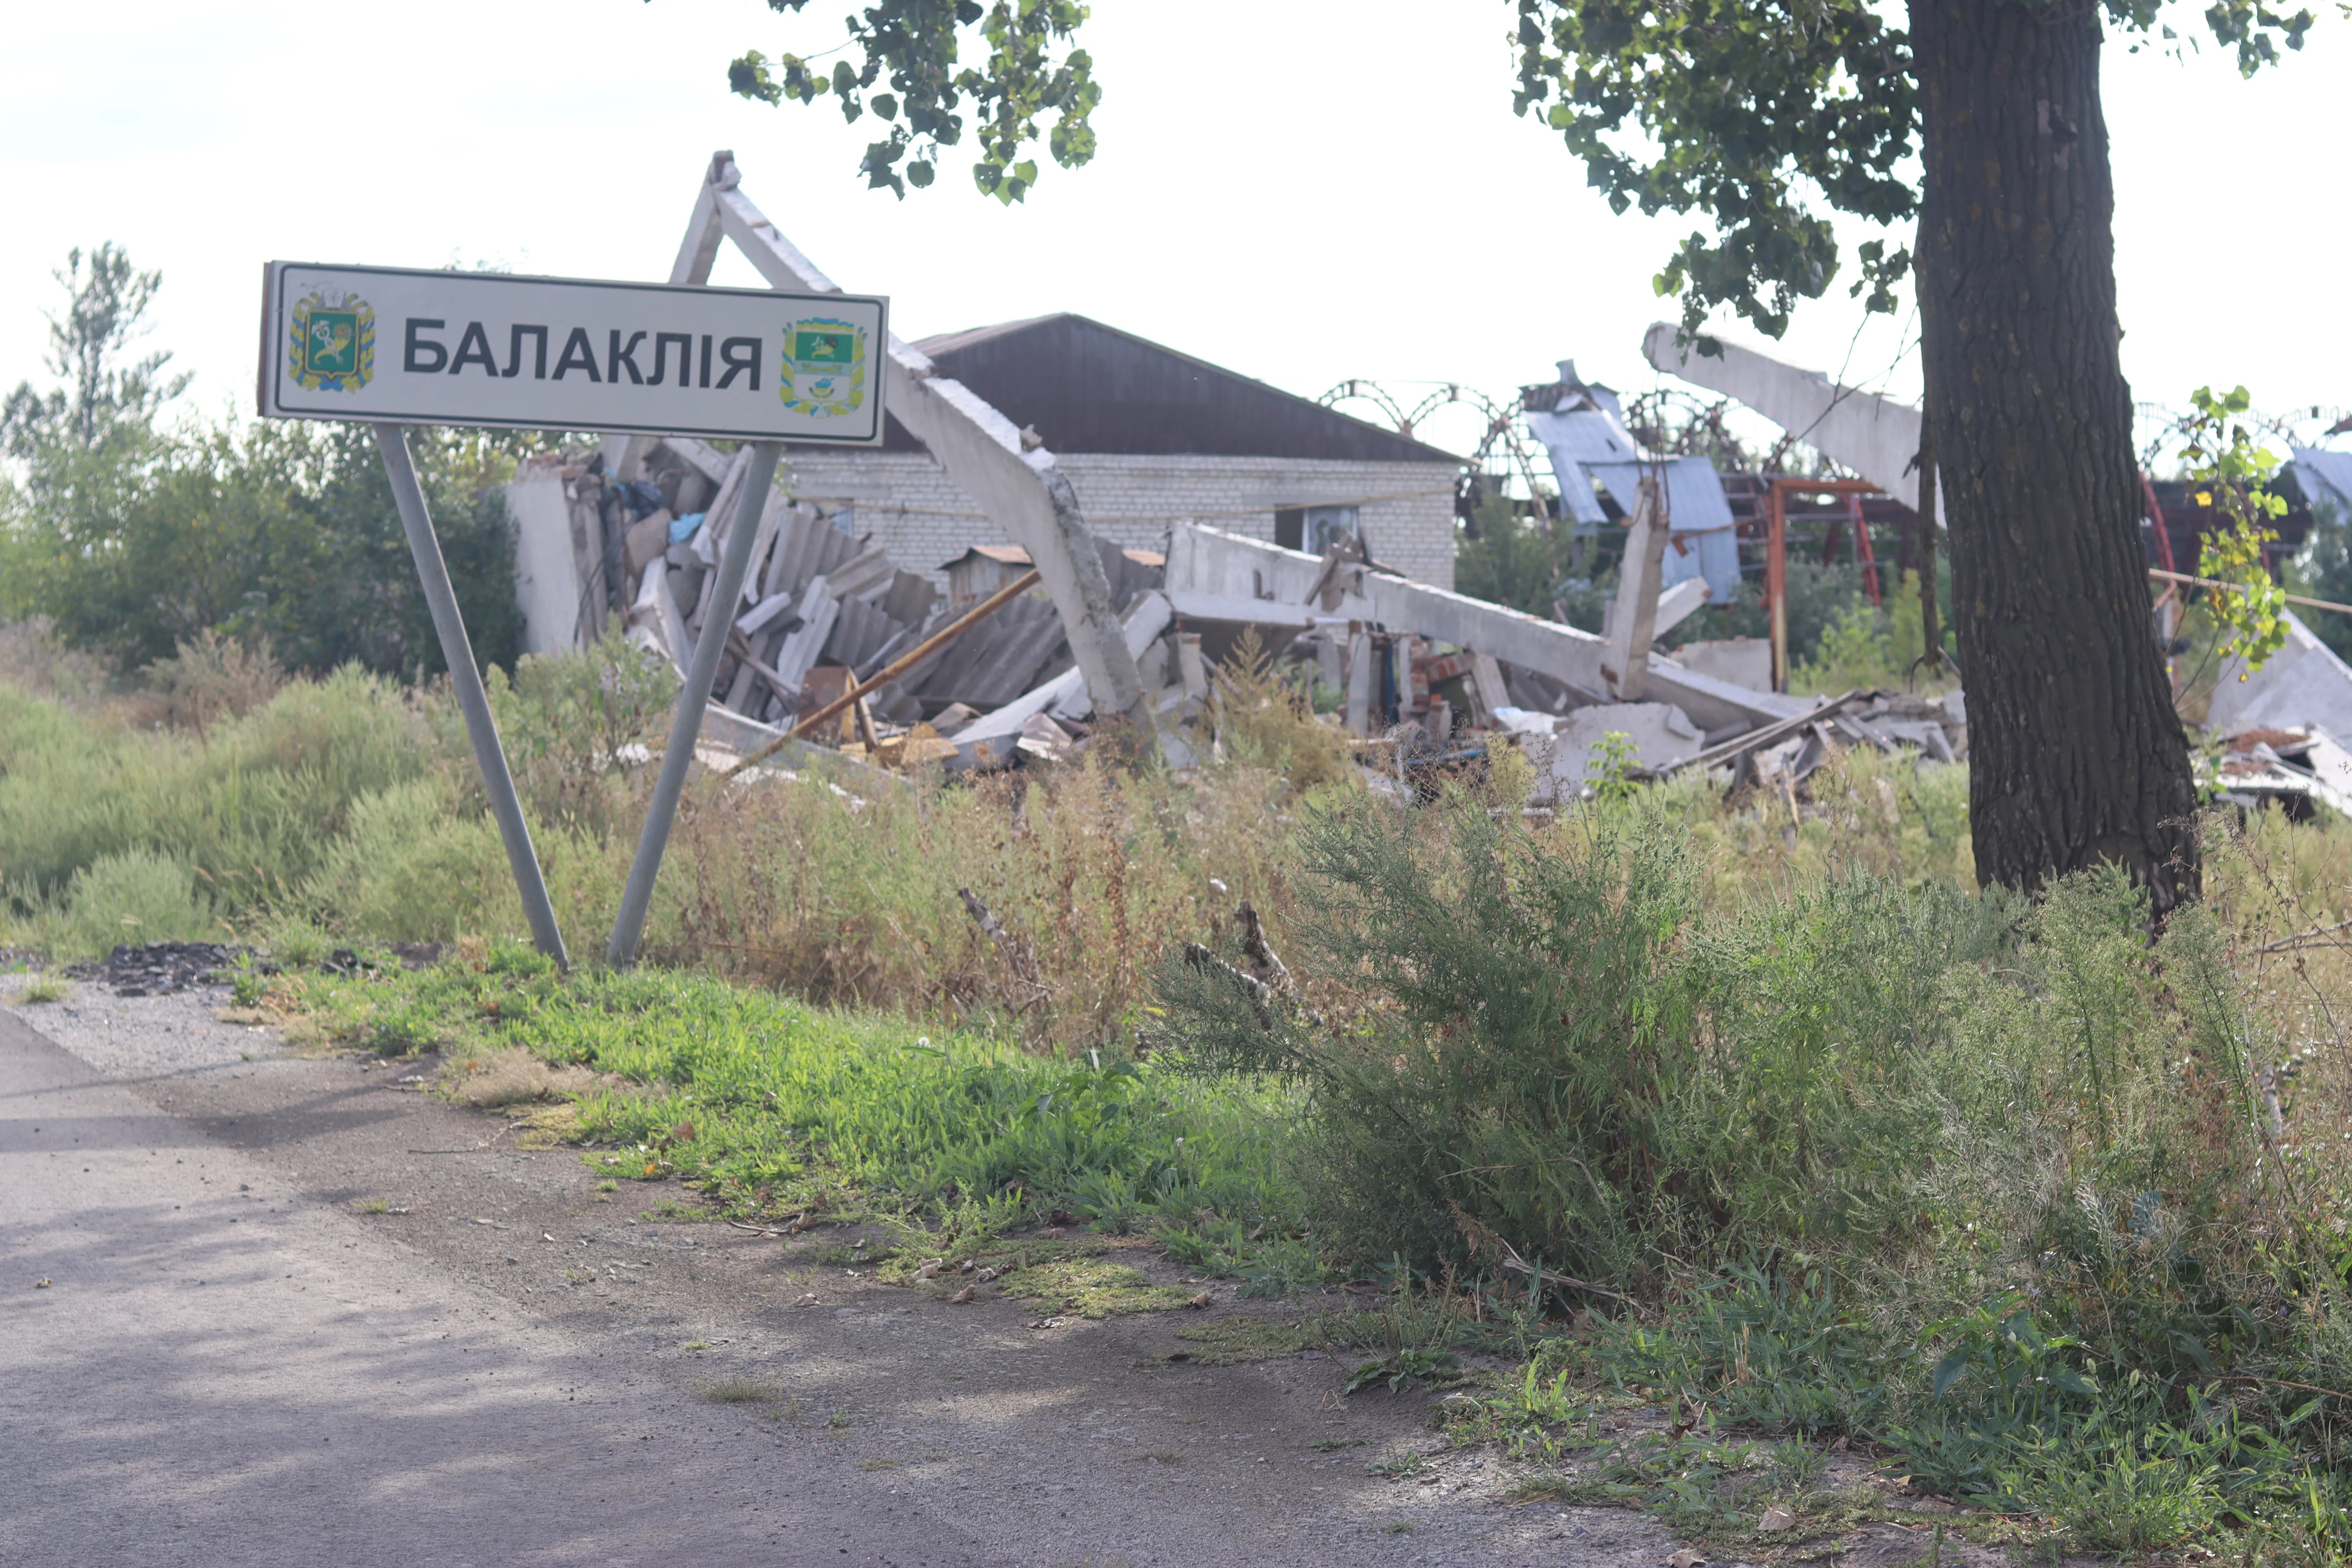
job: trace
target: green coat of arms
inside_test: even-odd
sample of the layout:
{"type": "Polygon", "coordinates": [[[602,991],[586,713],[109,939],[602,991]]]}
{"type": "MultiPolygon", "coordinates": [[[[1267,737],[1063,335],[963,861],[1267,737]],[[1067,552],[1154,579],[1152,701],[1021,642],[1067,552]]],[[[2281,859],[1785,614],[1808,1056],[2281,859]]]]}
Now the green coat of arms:
{"type": "Polygon", "coordinates": [[[359,391],[373,376],[374,358],[374,314],[369,304],[353,295],[342,295],[332,300],[316,291],[295,305],[289,327],[289,367],[297,383],[310,391],[359,391]]]}
{"type": "Polygon", "coordinates": [[[785,341],[780,376],[780,395],[787,410],[818,418],[850,415],[861,407],[867,393],[867,331],[851,322],[829,319],[807,319],[792,323],[784,329],[785,341]]]}

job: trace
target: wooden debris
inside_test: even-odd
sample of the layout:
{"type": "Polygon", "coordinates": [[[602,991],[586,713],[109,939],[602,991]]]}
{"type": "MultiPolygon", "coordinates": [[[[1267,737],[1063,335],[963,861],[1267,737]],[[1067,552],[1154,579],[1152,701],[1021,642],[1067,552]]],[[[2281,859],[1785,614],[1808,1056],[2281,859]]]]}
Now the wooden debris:
{"type": "Polygon", "coordinates": [[[1276,994],[1294,997],[1297,989],[1290,973],[1266,940],[1260,915],[1245,899],[1237,906],[1236,918],[1241,930],[1244,952],[1250,962],[1254,974],[1276,994]]]}
{"type": "Polygon", "coordinates": [[[958,892],[972,918],[1003,957],[1017,984],[1030,994],[1016,1008],[1016,1012],[1025,1012],[1050,994],[1050,989],[1042,979],[1028,944],[1009,932],[982,900],[967,888],[959,888],[958,892]]]}
{"type": "MultiPolygon", "coordinates": [[[[880,671],[818,708],[791,731],[795,738],[814,732],[814,728],[840,711],[853,700],[885,685],[940,651],[1035,584],[1038,576],[1034,571],[1006,585],[880,671]]],[[[773,744],[747,757],[730,771],[730,775],[761,761],[775,748],[773,744]]],[[[972,716],[971,709],[965,709],[965,722],[972,716]]],[[[962,704],[951,704],[950,710],[962,704]]]]}

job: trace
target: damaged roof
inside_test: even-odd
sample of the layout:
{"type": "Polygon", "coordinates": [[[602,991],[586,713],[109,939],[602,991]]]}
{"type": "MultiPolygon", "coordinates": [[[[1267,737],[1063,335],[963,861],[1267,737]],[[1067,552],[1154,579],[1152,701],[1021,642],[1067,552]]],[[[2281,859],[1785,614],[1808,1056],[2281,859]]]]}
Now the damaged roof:
{"type": "MultiPolygon", "coordinates": [[[[1216,365],[1074,313],[1066,312],[930,337],[917,343],[944,375],[961,382],[1056,452],[1154,456],[1189,455],[1456,464],[1456,456],[1216,365]]],[[[891,418],[885,447],[900,452],[924,449],[909,432],[891,418]]]]}

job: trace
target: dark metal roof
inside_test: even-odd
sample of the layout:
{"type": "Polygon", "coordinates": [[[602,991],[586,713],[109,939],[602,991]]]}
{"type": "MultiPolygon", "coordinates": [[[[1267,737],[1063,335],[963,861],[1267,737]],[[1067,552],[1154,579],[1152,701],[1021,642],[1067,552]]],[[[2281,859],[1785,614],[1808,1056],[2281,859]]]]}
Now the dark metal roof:
{"type": "MultiPolygon", "coordinates": [[[[1459,462],[1451,454],[1076,314],[1062,313],[937,336],[917,343],[945,375],[964,384],[1021,426],[1032,428],[1057,453],[1177,454],[1406,462],[1459,462]]],[[[887,446],[895,450],[920,450],[920,445],[894,419],[888,422],[887,446]]]]}

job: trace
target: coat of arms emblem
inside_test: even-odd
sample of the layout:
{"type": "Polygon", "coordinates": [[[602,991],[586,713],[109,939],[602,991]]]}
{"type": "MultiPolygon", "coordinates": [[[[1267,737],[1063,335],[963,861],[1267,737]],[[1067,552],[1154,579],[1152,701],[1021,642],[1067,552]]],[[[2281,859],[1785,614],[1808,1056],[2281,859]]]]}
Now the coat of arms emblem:
{"type": "Polygon", "coordinates": [[[359,391],[373,376],[374,361],[374,314],[372,308],[356,295],[339,294],[333,299],[316,291],[294,305],[289,324],[289,367],[297,383],[310,391],[359,391]]]}
{"type": "Polygon", "coordinates": [[[850,415],[861,407],[866,395],[868,357],[866,330],[850,322],[830,319],[807,319],[792,323],[784,329],[785,342],[780,375],[780,397],[788,410],[818,418],[850,415]]]}

